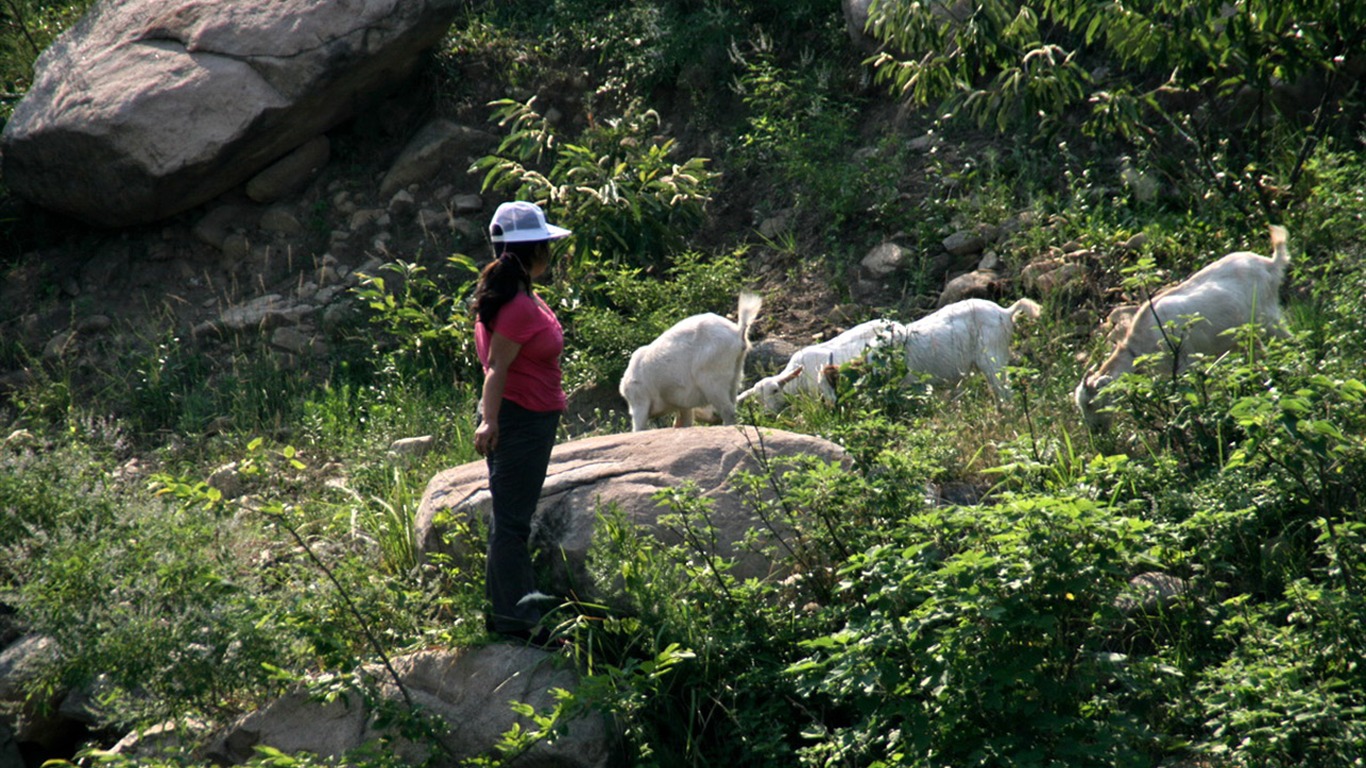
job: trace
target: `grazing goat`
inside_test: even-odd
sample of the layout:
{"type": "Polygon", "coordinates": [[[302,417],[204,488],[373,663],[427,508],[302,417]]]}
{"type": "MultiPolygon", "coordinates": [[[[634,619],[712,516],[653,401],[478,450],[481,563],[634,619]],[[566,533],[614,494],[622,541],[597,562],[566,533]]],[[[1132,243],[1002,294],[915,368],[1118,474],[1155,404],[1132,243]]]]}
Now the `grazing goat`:
{"type": "Polygon", "coordinates": [[[968,299],[953,303],[905,327],[904,343],[909,382],[922,375],[934,383],[954,387],[975,369],[981,372],[998,404],[1009,399],[1011,395],[1005,370],[1010,361],[1010,344],[1013,336],[1016,317],[1022,314],[1032,319],[1040,317],[1041,308],[1035,301],[1023,298],[1004,308],[984,299],[968,299]]]}
{"type": "Polygon", "coordinates": [[[982,299],[969,299],[952,304],[906,326],[889,320],[875,320],[857,326],[827,342],[799,350],[780,373],[760,381],[740,396],[741,400],[756,396],[764,407],[774,411],[781,407],[784,396],[804,392],[818,392],[828,400],[833,399],[834,391],[826,372],[828,366],[843,364],[889,341],[899,344],[903,350],[908,371],[907,384],[923,376],[936,384],[955,386],[975,369],[984,374],[994,396],[1000,401],[1010,397],[1005,373],[1016,316],[1023,314],[1034,319],[1040,315],[1040,306],[1032,300],[1022,298],[1006,309],[982,299]]]}
{"type": "Polygon", "coordinates": [[[620,393],[629,405],[633,431],[647,430],[650,419],[674,412],[676,427],[693,426],[693,409],[711,406],[724,425],[735,424],[736,397],[743,371],[744,359],[750,347],[748,331],[761,306],[762,300],[757,294],[742,292],[739,298],[736,323],[710,312],[682,319],[649,344],[634,351],[620,385],[620,393]]]}
{"type": "Polygon", "coordinates": [[[791,356],[781,372],[760,380],[739,395],[737,402],[744,402],[753,396],[767,411],[781,410],[785,397],[800,394],[819,393],[828,400],[833,400],[834,390],[821,374],[828,365],[838,366],[861,357],[869,350],[889,340],[900,337],[904,328],[899,322],[883,319],[876,319],[859,324],[828,340],[800,349],[791,356]]]}
{"type": "Polygon", "coordinates": [[[1230,351],[1238,341],[1232,330],[1253,322],[1274,335],[1286,336],[1278,295],[1290,259],[1285,228],[1273,225],[1269,232],[1274,256],[1268,257],[1245,251],[1230,253],[1173,286],[1161,290],[1135,312],[1122,339],[1100,367],[1087,372],[1073,394],[1087,426],[1096,430],[1108,427],[1110,418],[1098,393],[1121,375],[1133,371],[1136,359],[1147,355],[1171,356],[1172,372],[1184,371],[1194,355],[1218,356],[1230,351]]]}

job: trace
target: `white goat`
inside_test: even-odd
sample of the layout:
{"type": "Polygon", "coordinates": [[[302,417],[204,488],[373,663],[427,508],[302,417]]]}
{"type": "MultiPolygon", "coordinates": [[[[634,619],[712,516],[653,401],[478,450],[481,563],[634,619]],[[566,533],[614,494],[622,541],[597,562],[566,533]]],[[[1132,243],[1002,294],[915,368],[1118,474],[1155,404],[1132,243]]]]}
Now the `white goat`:
{"type": "Polygon", "coordinates": [[[889,320],[873,320],[855,327],[829,341],[799,350],[780,373],[761,380],[740,396],[741,400],[756,396],[764,407],[774,411],[781,407],[784,396],[805,392],[819,392],[827,399],[833,399],[833,388],[823,375],[826,366],[845,363],[889,341],[899,344],[904,351],[909,383],[922,376],[939,385],[956,386],[974,370],[982,371],[997,401],[1010,397],[1005,374],[1015,319],[1020,313],[1035,319],[1040,315],[1040,306],[1032,300],[1023,298],[1006,308],[982,299],[969,299],[952,304],[906,326],[889,320]]]}
{"type": "Polygon", "coordinates": [[[1023,298],[1004,308],[984,299],[968,299],[956,302],[906,326],[904,342],[909,381],[918,375],[926,375],[934,383],[949,387],[956,386],[975,369],[981,372],[998,403],[1009,399],[1011,395],[1005,370],[1010,361],[1010,346],[1014,331],[1016,317],[1022,314],[1032,319],[1040,316],[1041,308],[1035,301],[1023,298]]]}
{"type": "Polygon", "coordinates": [[[744,359],[750,347],[748,331],[761,306],[762,300],[757,294],[742,292],[739,297],[736,323],[710,312],[682,319],[649,344],[634,351],[620,385],[620,392],[628,404],[634,432],[646,430],[650,419],[674,412],[676,427],[693,426],[693,409],[710,406],[726,425],[735,424],[736,397],[742,375],[744,359]]]}
{"type": "Polygon", "coordinates": [[[899,339],[904,332],[904,325],[892,320],[876,319],[859,324],[828,340],[802,348],[792,355],[783,369],[777,374],[761,379],[738,396],[737,403],[753,397],[768,411],[781,410],[785,397],[800,394],[820,393],[828,400],[833,400],[834,391],[822,375],[824,368],[830,365],[838,366],[859,358],[872,348],[894,338],[899,339]]]}
{"type": "Polygon", "coordinates": [[[1185,370],[1194,355],[1218,356],[1230,351],[1238,341],[1232,330],[1253,322],[1274,335],[1286,336],[1278,295],[1290,259],[1285,228],[1273,225],[1269,228],[1273,257],[1242,251],[1228,254],[1177,284],[1164,289],[1142,305],[1133,316],[1121,341],[1098,369],[1088,370],[1073,395],[1088,427],[1104,430],[1110,420],[1097,393],[1122,375],[1132,371],[1137,358],[1147,355],[1166,357],[1175,351],[1174,372],[1185,370]]]}

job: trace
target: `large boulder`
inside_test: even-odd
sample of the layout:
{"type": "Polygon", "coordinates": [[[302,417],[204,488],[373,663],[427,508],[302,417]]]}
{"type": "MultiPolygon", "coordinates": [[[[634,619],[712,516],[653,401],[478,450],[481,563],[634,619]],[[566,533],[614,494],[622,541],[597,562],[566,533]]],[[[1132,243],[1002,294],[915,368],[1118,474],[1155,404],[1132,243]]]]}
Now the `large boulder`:
{"type": "Polygon", "coordinates": [[[37,59],[34,83],[0,134],[5,185],[16,195],[35,204],[97,224],[120,226],[151,222],[201,204],[238,185],[341,122],[403,82],[415,68],[423,51],[442,38],[460,4],[457,0],[232,0],[101,0],[37,59]]]}
{"type": "MultiPolygon", "coordinates": [[[[548,562],[556,583],[546,585],[559,594],[605,592],[610,585],[592,585],[585,567],[599,509],[616,506],[625,519],[670,544],[680,541],[676,532],[659,524],[659,517],[672,511],[654,500],[655,492],[691,483],[699,495],[712,502],[711,518],[720,555],[736,560],[734,576],[764,578],[783,569],[741,543],[749,530],[760,525],[730,478],[738,471],[758,473],[769,464],[779,476],[792,464],[788,459],[802,454],[837,463],[848,460],[843,449],[830,441],[785,431],[750,427],[696,427],[684,429],[663,429],[594,437],[556,445],[531,533],[538,550],[563,555],[548,562]]],[[[460,524],[486,521],[490,508],[486,465],[480,461],[445,470],[430,480],[415,519],[418,545],[423,554],[442,553],[460,563],[467,560],[466,540],[446,535],[460,524]]]]}
{"type": "Polygon", "coordinates": [[[846,25],[846,30],[852,42],[866,53],[874,53],[878,47],[878,40],[867,30],[870,14],[870,8],[873,0],[843,0],[842,7],[846,25]]]}
{"type": "MultiPolygon", "coordinates": [[[[392,659],[392,667],[403,688],[402,692],[388,673],[372,667],[366,673],[377,689],[380,708],[354,695],[323,701],[302,691],[285,696],[242,718],[218,734],[207,748],[207,757],[217,764],[242,763],[255,755],[255,747],[271,747],[289,754],[304,752],[335,759],[386,736],[394,738],[389,747],[402,764],[453,767],[492,753],[502,734],[515,726],[534,728],[533,722],[513,711],[513,703],[528,704],[540,712],[555,706],[557,689],[574,691],[578,675],[571,666],[544,650],[504,644],[466,649],[431,649],[392,659]],[[413,738],[411,729],[403,731],[385,711],[405,708],[409,701],[435,724],[425,738],[413,738]]],[[[590,710],[566,722],[566,729],[550,741],[539,742],[518,757],[515,765],[567,768],[597,768],[610,765],[617,740],[603,716],[590,710]]]]}
{"type": "Polygon", "coordinates": [[[40,635],[28,635],[0,650],[0,711],[7,716],[6,728],[13,728],[8,733],[0,732],[0,762],[9,750],[5,743],[43,753],[51,753],[66,745],[78,742],[84,728],[68,718],[61,710],[61,703],[67,691],[55,690],[44,696],[31,696],[30,685],[42,675],[45,667],[55,663],[59,653],[56,641],[51,637],[40,635]]]}

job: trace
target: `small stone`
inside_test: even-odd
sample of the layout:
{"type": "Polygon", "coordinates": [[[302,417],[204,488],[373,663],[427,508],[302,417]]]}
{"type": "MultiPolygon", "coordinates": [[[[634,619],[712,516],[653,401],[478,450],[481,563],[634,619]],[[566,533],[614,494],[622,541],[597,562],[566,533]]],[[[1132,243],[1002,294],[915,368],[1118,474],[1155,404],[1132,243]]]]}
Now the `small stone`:
{"type": "Polygon", "coordinates": [[[389,455],[397,457],[415,457],[424,455],[431,450],[435,441],[431,434],[417,437],[397,439],[389,447],[389,455]]]}
{"type": "Polygon", "coordinates": [[[943,248],[954,256],[963,256],[978,253],[984,250],[986,243],[985,239],[978,232],[969,230],[961,230],[951,235],[943,241],[943,248]]]}

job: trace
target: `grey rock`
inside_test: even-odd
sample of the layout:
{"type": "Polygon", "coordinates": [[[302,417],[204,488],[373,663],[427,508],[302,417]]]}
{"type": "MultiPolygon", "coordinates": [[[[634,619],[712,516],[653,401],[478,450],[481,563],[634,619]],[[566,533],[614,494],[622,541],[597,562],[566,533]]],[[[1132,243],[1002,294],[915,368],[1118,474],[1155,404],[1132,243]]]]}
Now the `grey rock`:
{"type": "Polygon", "coordinates": [[[477,194],[457,194],[451,200],[451,207],[454,213],[458,216],[468,215],[482,211],[484,207],[484,202],[482,197],[477,194]]]}
{"type": "Polygon", "coordinates": [[[77,332],[69,329],[55,335],[45,344],[42,354],[42,359],[46,361],[55,361],[66,357],[77,351],[77,332]]]}
{"type": "Polygon", "coordinates": [[[252,254],[252,246],[250,237],[244,233],[235,232],[226,236],[220,244],[222,254],[229,263],[239,264],[251,258],[252,254]]]}
{"type": "MultiPolygon", "coordinates": [[[[410,737],[391,727],[380,727],[373,707],[352,694],[323,703],[303,692],[287,695],[234,722],[214,739],[207,751],[210,759],[222,763],[239,763],[255,756],[254,747],[269,746],[287,753],[306,752],[333,759],[386,735],[394,740],[387,745],[402,764],[454,768],[491,753],[503,734],[514,726],[532,729],[535,725],[512,710],[511,704],[520,701],[542,712],[555,704],[555,689],[576,690],[579,677],[573,668],[545,651],[508,644],[497,644],[477,648],[425,650],[391,660],[395,673],[415,705],[437,722],[432,736],[440,741],[440,749],[427,739],[410,737]]],[[[567,720],[555,739],[538,742],[517,757],[516,765],[573,768],[603,768],[612,764],[617,737],[601,714],[591,709],[567,720]]],[[[393,678],[374,666],[365,669],[389,707],[404,706],[403,696],[393,678]]]]}
{"type": "Polygon", "coordinates": [[[112,753],[132,757],[158,758],[168,750],[189,750],[211,735],[209,725],[203,721],[190,719],[169,721],[127,734],[110,749],[112,753]]]}
{"type": "Polygon", "coordinates": [[[277,294],[266,294],[241,305],[230,307],[222,313],[218,321],[227,329],[237,331],[252,329],[267,330],[298,322],[301,318],[317,310],[313,306],[299,304],[277,294]]]}
{"type": "Polygon", "coordinates": [[[305,231],[303,225],[290,209],[284,206],[272,206],[263,213],[259,222],[259,228],[266,232],[283,236],[300,236],[305,231]]]}
{"type": "Polygon", "coordinates": [[[885,279],[903,268],[906,264],[910,256],[910,252],[901,246],[890,242],[885,242],[873,248],[860,262],[861,273],[867,279],[875,281],[885,279]]]}
{"type": "Polygon", "coordinates": [[[1146,572],[1133,577],[1130,581],[1127,590],[1117,598],[1116,605],[1122,612],[1129,615],[1139,613],[1151,614],[1171,607],[1189,591],[1187,581],[1163,572],[1146,572]]]}
{"type": "Polygon", "coordinates": [[[412,193],[406,189],[401,189],[396,192],[390,198],[387,209],[390,214],[396,217],[406,217],[416,210],[416,201],[412,193]]]}
{"type": "Polygon", "coordinates": [[[274,330],[271,336],[271,344],[276,347],[292,354],[299,355],[313,354],[318,355],[325,353],[326,347],[312,334],[307,332],[298,326],[290,325],[285,325],[274,330]]]}
{"type": "Polygon", "coordinates": [[[218,249],[224,249],[226,239],[229,235],[255,229],[263,214],[258,206],[228,203],[211,207],[195,224],[191,230],[194,236],[206,244],[218,249]]]}
{"type": "Polygon", "coordinates": [[[943,241],[943,248],[953,256],[964,256],[982,252],[986,245],[986,240],[979,231],[969,230],[961,230],[951,235],[943,241]]]}
{"type": "Polygon", "coordinates": [[[112,319],[106,315],[96,314],[80,318],[75,322],[75,330],[80,334],[93,334],[102,333],[112,327],[112,319]]]}
{"type": "Polygon", "coordinates": [[[388,451],[391,456],[400,457],[416,457],[424,455],[429,452],[434,445],[435,441],[432,435],[419,436],[394,440],[389,447],[388,451]]]}
{"type": "Polygon", "coordinates": [[[39,635],[28,635],[4,648],[0,653],[0,702],[11,702],[21,700],[24,693],[24,686],[40,674],[43,666],[56,661],[58,652],[56,641],[50,637],[39,635]]]}
{"type": "Polygon", "coordinates": [[[866,30],[869,18],[869,11],[873,0],[843,0],[842,7],[847,33],[852,43],[861,50],[867,53],[875,52],[878,46],[877,40],[866,30]]]}
{"type": "Polygon", "coordinates": [[[1083,288],[1088,274],[1084,265],[1061,257],[1046,257],[1027,264],[1020,272],[1021,281],[1028,292],[1042,295],[1073,293],[1083,288]]]}
{"type": "Polygon", "coordinates": [[[348,223],[349,229],[353,232],[359,232],[376,225],[387,215],[383,209],[373,208],[363,208],[355,211],[351,214],[348,223]]]}
{"type": "Polygon", "coordinates": [[[956,277],[949,281],[941,292],[937,304],[939,308],[969,298],[994,298],[1001,291],[1001,282],[999,276],[995,272],[986,270],[977,270],[956,277]]]}
{"type": "Polygon", "coordinates": [[[757,232],[761,237],[771,240],[778,238],[790,232],[793,228],[793,219],[795,215],[795,211],[791,209],[784,209],[765,219],[758,225],[757,232]]]}
{"type": "Polygon", "coordinates": [[[32,203],[101,225],[124,226],[156,221],[205,202],[247,181],[271,164],[375,102],[413,73],[424,51],[441,39],[461,5],[457,0],[353,0],[339,4],[305,0],[98,0],[80,21],[60,36],[36,61],[33,83],[0,134],[4,182],[13,194],[32,203]]]}
{"type": "Polygon", "coordinates": [[[245,491],[246,485],[236,462],[232,462],[216,469],[207,480],[207,485],[218,490],[225,499],[234,499],[241,496],[245,491]]]}
{"type": "MultiPolygon", "coordinates": [[[[845,453],[838,445],[822,439],[780,430],[732,427],[695,427],[683,429],[664,429],[592,437],[555,446],[531,534],[542,552],[563,553],[544,564],[554,573],[550,589],[566,595],[571,586],[580,596],[596,589],[609,593],[611,585],[594,585],[585,565],[600,509],[616,506],[627,520],[671,545],[681,541],[677,533],[657,523],[659,515],[669,512],[654,500],[655,492],[690,482],[713,504],[711,516],[720,555],[737,560],[732,574],[738,578],[763,577],[785,569],[740,543],[750,528],[760,526],[729,480],[736,470],[760,471],[759,455],[768,456],[781,476],[790,456],[811,455],[829,461],[844,461],[845,453]]],[[[454,522],[487,519],[490,505],[485,462],[477,461],[438,473],[428,484],[414,522],[418,545],[423,554],[443,553],[457,563],[468,562],[471,553],[462,544],[443,535],[454,522]]]]}
{"type": "Polygon", "coordinates": [[[326,136],[319,135],[308,140],[252,177],[246,184],[245,191],[249,198],[259,203],[270,203],[281,199],[301,189],[321,171],[330,157],[330,142],[326,136]]]}
{"type": "Polygon", "coordinates": [[[745,361],[746,376],[750,378],[758,378],[775,373],[784,367],[793,354],[797,352],[800,346],[788,340],[777,338],[768,338],[754,343],[745,361]]]}
{"type": "Polygon", "coordinates": [[[443,210],[423,209],[417,212],[416,222],[418,227],[423,230],[448,230],[452,229],[453,221],[449,213],[443,210]]]}
{"type": "Polygon", "coordinates": [[[914,138],[907,142],[908,148],[914,151],[921,152],[928,152],[936,148],[942,142],[937,134],[930,132],[914,138]]]}
{"type": "Polygon", "coordinates": [[[459,125],[446,119],[437,119],[426,125],[409,141],[382,180],[379,193],[382,200],[413,184],[427,182],[446,166],[457,166],[463,171],[476,157],[484,154],[497,144],[497,138],[488,132],[459,125]]]}

